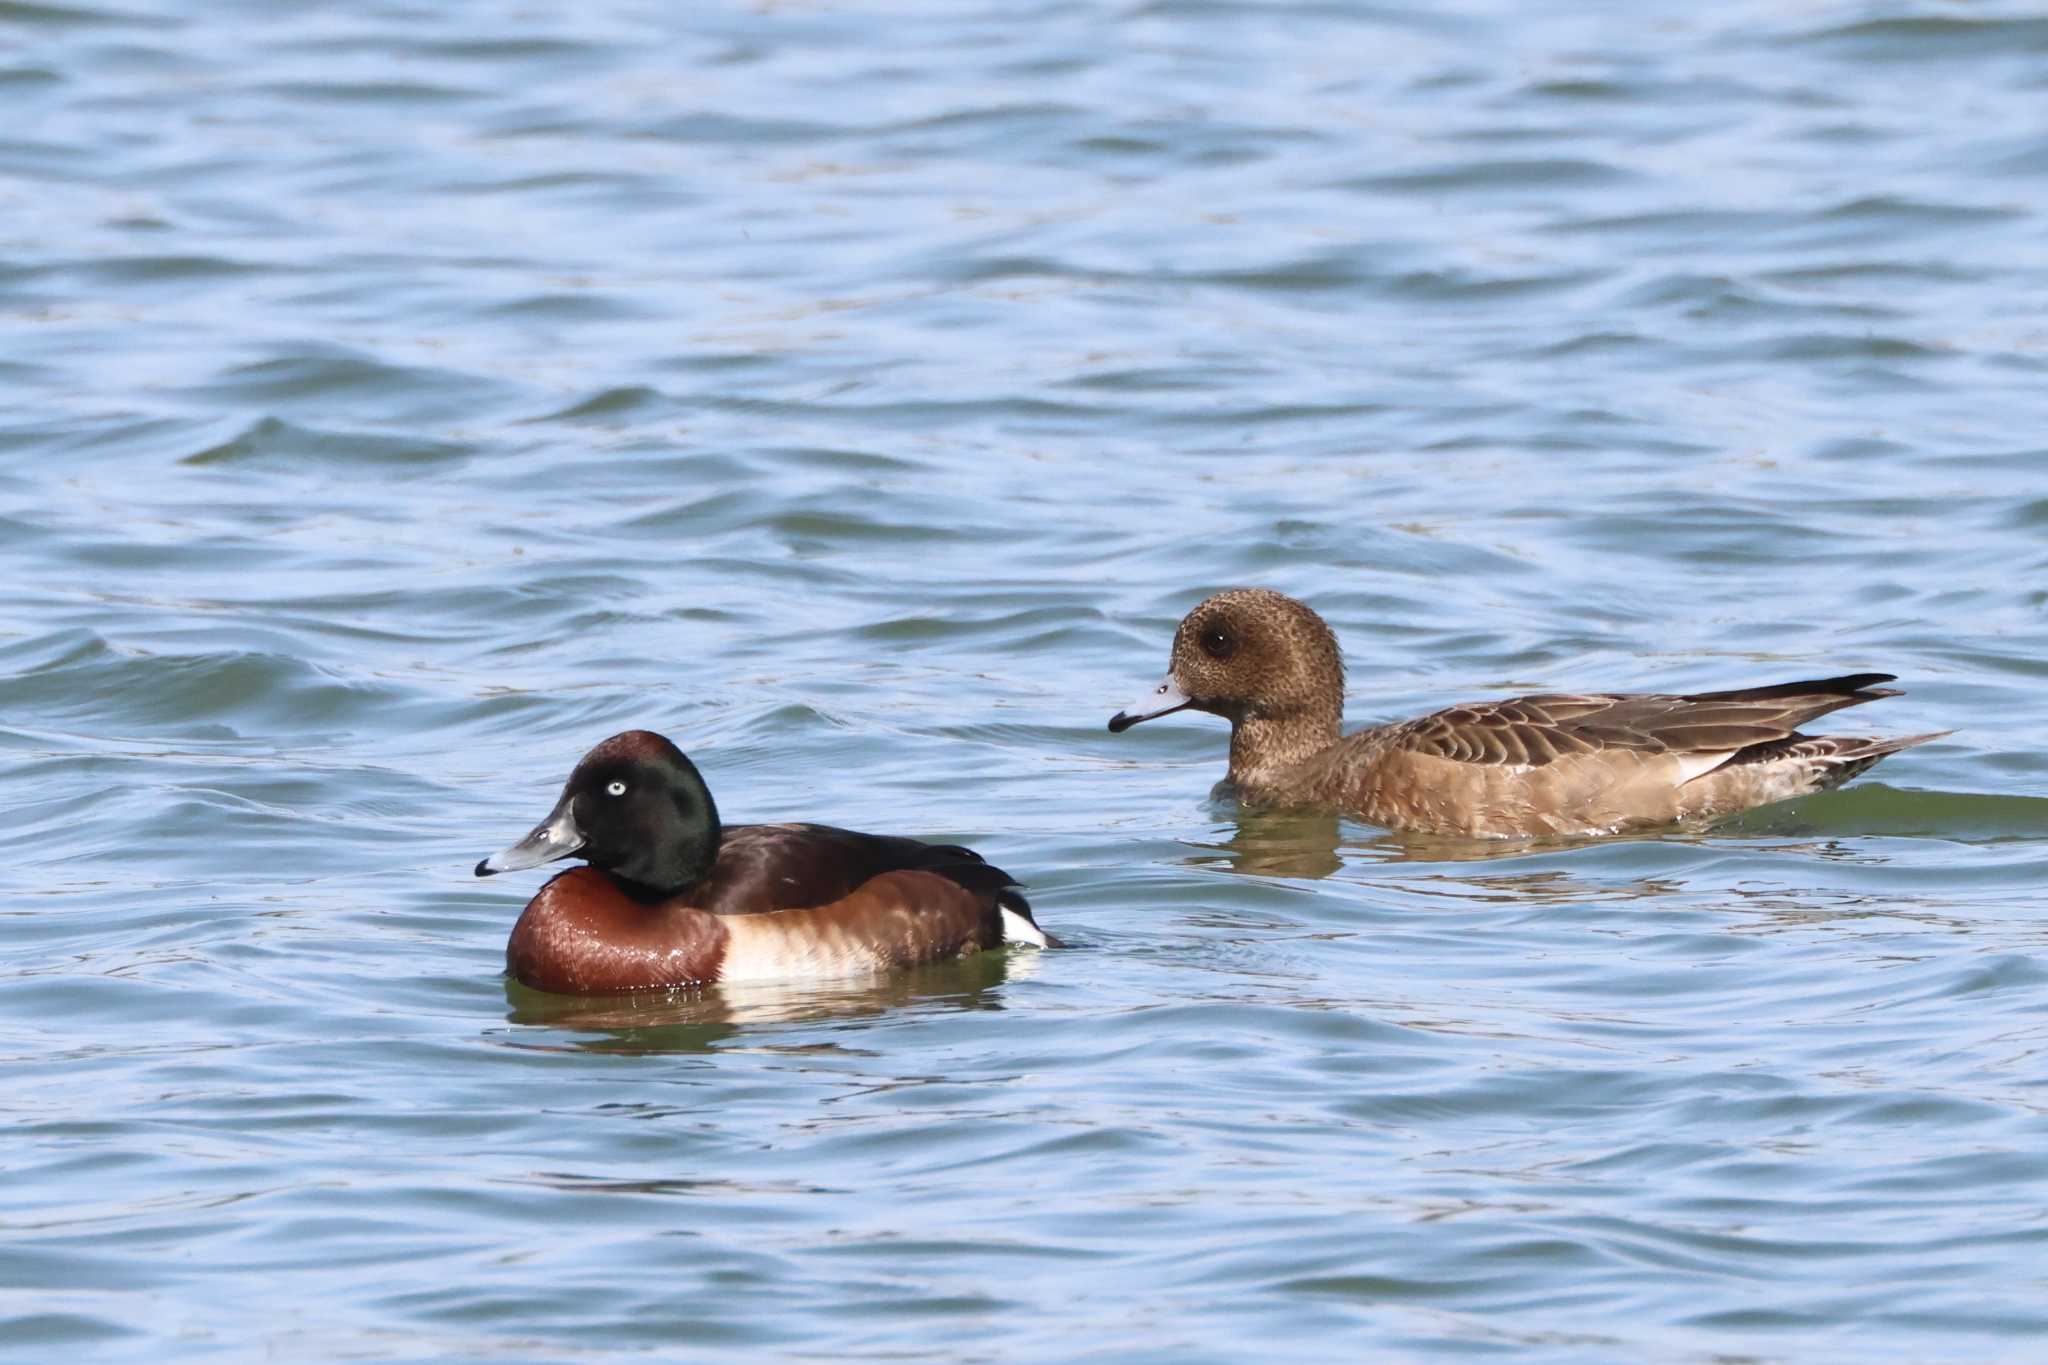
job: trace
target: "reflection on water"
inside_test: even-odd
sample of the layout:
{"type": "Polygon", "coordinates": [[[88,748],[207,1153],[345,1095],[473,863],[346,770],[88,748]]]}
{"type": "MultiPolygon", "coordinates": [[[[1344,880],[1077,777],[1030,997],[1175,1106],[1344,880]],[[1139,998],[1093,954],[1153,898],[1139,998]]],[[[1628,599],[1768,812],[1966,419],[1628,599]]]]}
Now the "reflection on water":
{"type": "MultiPolygon", "coordinates": [[[[1218,865],[1238,874],[1311,880],[1329,877],[1350,864],[1425,864],[1486,862],[1628,843],[1699,840],[1703,834],[1680,829],[1611,836],[1554,836],[1520,839],[1492,839],[1378,830],[1325,811],[1297,810],[1270,811],[1239,809],[1231,837],[1223,843],[1192,842],[1191,847],[1201,850],[1186,859],[1191,866],[1218,865]]],[[[1460,875],[1461,883],[1483,885],[1490,880],[1483,876],[1460,875]]]]}
{"type": "Polygon", "coordinates": [[[905,1009],[948,1011],[1003,1009],[997,986],[1040,970],[1039,951],[984,952],[853,981],[740,983],[683,991],[660,991],[600,999],[556,995],[534,990],[506,977],[507,1022],[599,1037],[544,1041],[522,1034],[503,1040],[520,1047],[555,1047],[611,1053],[702,1053],[741,1038],[748,1029],[868,1018],[905,1009]]]}
{"type": "MultiPolygon", "coordinates": [[[[1324,811],[1244,809],[1225,805],[1235,819],[1229,839],[1219,843],[1192,841],[1191,866],[1218,866],[1242,875],[1312,880],[1330,877],[1349,864],[1455,864],[1506,860],[1592,848],[1609,849],[1629,845],[1688,845],[1711,849],[1718,841],[1834,859],[1883,859],[1882,853],[1843,840],[1874,836],[1951,838],[1984,843],[2048,836],[2048,798],[1898,790],[1876,783],[1764,806],[1717,822],[1606,836],[1563,836],[1527,839],[1483,839],[1377,830],[1324,811]]],[[[1598,894],[1553,872],[1505,877],[1459,874],[1458,885],[1533,887],[1536,879],[1551,881],[1560,897],[1598,894]]],[[[1643,882],[1644,894],[1678,889],[1676,883],[1643,882]]]]}
{"type": "Polygon", "coordinates": [[[1325,878],[1345,866],[1341,853],[1344,823],[1334,812],[1308,811],[1244,811],[1240,812],[1230,840],[1221,844],[1196,843],[1191,846],[1201,851],[1185,860],[1193,866],[1218,865],[1243,875],[1309,879],[1325,878]]]}

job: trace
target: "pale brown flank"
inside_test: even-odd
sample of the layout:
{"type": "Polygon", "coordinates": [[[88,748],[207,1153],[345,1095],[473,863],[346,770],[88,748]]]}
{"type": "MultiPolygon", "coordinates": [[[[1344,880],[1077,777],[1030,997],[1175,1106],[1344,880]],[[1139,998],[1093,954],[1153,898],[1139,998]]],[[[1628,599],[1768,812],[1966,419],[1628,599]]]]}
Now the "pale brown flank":
{"type": "Polygon", "coordinates": [[[1796,728],[1830,712],[1894,695],[1888,674],[1863,674],[1718,693],[1542,695],[1454,706],[1425,717],[1340,736],[1344,670],[1333,633],[1316,613],[1298,601],[1264,589],[1238,589],[1207,598],[1184,618],[1172,646],[1171,677],[1194,706],[1232,721],[1229,780],[1249,805],[1332,805],[1389,828],[1487,837],[1603,833],[1717,816],[1839,785],[1889,754],[1950,732],[1886,738],[1801,735],[1796,728]]]}
{"type": "Polygon", "coordinates": [[[837,902],[814,910],[790,910],[730,917],[724,921],[731,936],[720,979],[726,981],[768,980],[804,976],[837,976],[884,970],[960,956],[1001,946],[1003,936],[999,917],[989,914],[986,898],[934,873],[904,870],[882,873],[837,902]]]}

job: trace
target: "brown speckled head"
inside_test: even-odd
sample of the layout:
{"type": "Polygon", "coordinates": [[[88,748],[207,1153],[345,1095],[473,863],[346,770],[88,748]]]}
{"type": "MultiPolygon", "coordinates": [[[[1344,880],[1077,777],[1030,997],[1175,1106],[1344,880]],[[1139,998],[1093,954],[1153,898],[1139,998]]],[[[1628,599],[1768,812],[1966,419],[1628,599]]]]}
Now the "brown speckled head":
{"type": "Polygon", "coordinates": [[[1172,647],[1169,672],[1193,707],[1234,719],[1249,715],[1272,717],[1340,708],[1343,691],[1343,667],[1337,640],[1322,618],[1301,602],[1268,589],[1246,588],[1220,592],[1197,605],[1180,623],[1172,647]]]}
{"type": "Polygon", "coordinates": [[[1343,699],[1343,666],[1335,637],[1323,620],[1306,605],[1270,589],[1246,588],[1220,591],[1197,605],[1180,623],[1173,642],[1167,678],[1154,692],[1110,721],[1113,732],[1184,707],[1203,710],[1231,719],[1327,719],[1334,732],[1343,699]]]}
{"type": "Polygon", "coordinates": [[[1313,754],[1338,739],[1343,701],[1343,666],[1336,639],[1324,621],[1306,605],[1270,589],[1244,588],[1215,593],[1187,614],[1175,634],[1167,677],[1155,690],[1108,722],[1112,733],[1183,708],[1207,711],[1232,721],[1231,777],[1241,785],[1313,754]]]}

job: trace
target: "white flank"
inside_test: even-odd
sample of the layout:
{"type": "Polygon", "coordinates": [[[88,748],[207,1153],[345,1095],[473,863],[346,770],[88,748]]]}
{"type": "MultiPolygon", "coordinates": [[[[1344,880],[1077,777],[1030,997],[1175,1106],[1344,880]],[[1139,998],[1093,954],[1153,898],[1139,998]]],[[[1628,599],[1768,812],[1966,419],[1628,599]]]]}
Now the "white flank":
{"type": "Polygon", "coordinates": [[[851,942],[841,933],[810,934],[785,930],[775,913],[726,917],[730,935],[719,975],[719,982],[763,982],[863,976],[880,972],[885,967],[871,946],[851,942]]]}

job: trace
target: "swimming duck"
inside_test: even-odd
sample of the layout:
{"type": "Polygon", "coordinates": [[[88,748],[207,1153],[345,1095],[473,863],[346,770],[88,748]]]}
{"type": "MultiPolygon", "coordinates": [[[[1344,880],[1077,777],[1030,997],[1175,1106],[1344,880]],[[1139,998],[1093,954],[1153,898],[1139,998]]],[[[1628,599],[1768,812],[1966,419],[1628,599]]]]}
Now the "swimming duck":
{"type": "Polygon", "coordinates": [[[554,993],[595,995],[726,982],[859,975],[1013,944],[1057,946],[1036,924],[1013,878],[968,849],[811,824],[722,825],[708,788],[692,762],[666,737],[631,730],[602,741],[577,764],[550,815],[519,843],[476,864],[476,876],[522,870],[571,856],[586,862],[553,878],[528,902],[506,948],[509,973],[529,987],[554,993]]]}
{"type": "Polygon", "coordinates": [[[1952,732],[1883,738],[1799,734],[1797,727],[1835,710],[1901,694],[1880,686],[1894,675],[1869,673],[1702,694],[1548,694],[1457,705],[1420,718],[1340,735],[1344,672],[1336,638],[1321,617],[1298,600],[1266,589],[1234,589],[1207,598],[1186,615],[1176,632],[1165,682],[1108,722],[1113,732],[1189,707],[1222,716],[1232,724],[1228,779],[1240,800],[1252,805],[1334,807],[1388,829],[1472,836],[1515,837],[1600,834],[1708,818],[1835,787],[1892,753],[1952,732]]]}

